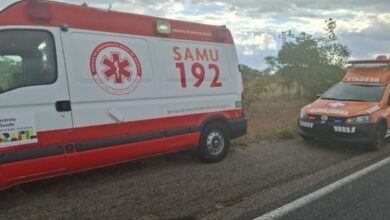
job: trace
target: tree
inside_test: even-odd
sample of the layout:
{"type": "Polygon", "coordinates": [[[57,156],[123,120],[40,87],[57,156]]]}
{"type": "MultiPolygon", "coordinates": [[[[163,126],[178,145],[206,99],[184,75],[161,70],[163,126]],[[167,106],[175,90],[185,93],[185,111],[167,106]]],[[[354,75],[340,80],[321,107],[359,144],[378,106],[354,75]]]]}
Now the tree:
{"type": "Polygon", "coordinates": [[[261,99],[261,94],[262,94],[267,91],[268,83],[269,80],[266,78],[270,76],[269,71],[265,71],[261,72],[257,70],[251,68],[245,65],[241,65],[243,66],[242,73],[242,75],[244,87],[244,95],[245,99],[243,104],[246,111],[247,115],[249,115],[251,105],[255,102],[261,99]]]}
{"type": "Polygon", "coordinates": [[[8,90],[14,79],[14,75],[13,74],[18,72],[22,72],[22,62],[16,59],[15,60],[15,56],[0,56],[0,92],[4,90],[8,90]]]}
{"type": "Polygon", "coordinates": [[[302,90],[304,90],[307,97],[312,98],[318,93],[322,92],[342,78],[345,73],[344,66],[350,54],[349,49],[338,41],[338,37],[335,33],[336,23],[332,18],[325,21],[324,35],[317,37],[303,32],[296,34],[290,30],[282,32],[280,36],[283,46],[276,57],[267,57],[265,60],[268,65],[275,73],[279,80],[277,82],[284,88],[296,87],[298,96],[302,96],[302,90]]]}

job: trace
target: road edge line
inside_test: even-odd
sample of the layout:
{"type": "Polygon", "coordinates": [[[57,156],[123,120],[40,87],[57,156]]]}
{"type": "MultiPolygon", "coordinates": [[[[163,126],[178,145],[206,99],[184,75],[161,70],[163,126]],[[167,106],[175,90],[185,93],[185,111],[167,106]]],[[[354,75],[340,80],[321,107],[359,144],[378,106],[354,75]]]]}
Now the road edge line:
{"type": "Polygon", "coordinates": [[[328,185],[320,189],[293,201],[276,209],[254,219],[255,220],[270,220],[279,218],[318,199],[326,195],[347,184],[385,165],[390,163],[390,156],[384,159],[363,169],[351,174],[350,175],[328,185]]]}

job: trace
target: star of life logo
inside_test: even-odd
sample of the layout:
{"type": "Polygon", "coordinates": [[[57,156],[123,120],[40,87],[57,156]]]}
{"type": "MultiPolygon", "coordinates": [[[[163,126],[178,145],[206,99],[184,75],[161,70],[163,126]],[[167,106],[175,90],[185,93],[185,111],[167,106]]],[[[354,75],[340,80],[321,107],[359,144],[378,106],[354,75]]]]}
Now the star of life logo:
{"type": "Polygon", "coordinates": [[[90,69],[93,77],[98,85],[107,92],[116,95],[125,95],[134,91],[140,84],[142,77],[142,71],[141,64],[136,54],[129,48],[125,45],[117,42],[106,42],[97,46],[92,53],[90,60],[90,69]]]}

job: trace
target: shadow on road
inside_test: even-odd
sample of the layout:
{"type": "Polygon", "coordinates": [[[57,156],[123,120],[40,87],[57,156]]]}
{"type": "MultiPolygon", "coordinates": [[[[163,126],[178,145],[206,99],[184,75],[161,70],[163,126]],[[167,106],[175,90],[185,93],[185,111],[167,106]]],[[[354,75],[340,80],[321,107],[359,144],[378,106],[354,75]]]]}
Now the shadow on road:
{"type": "MultiPolygon", "coordinates": [[[[10,194],[14,196],[16,192],[32,193],[37,194],[50,190],[59,189],[68,186],[78,187],[81,182],[96,183],[108,176],[112,179],[120,179],[123,175],[127,175],[131,172],[137,173],[149,170],[147,171],[158,169],[162,166],[167,167],[172,166],[176,166],[202,163],[199,159],[195,151],[187,150],[159,156],[127,162],[122,164],[114,165],[73,174],[56,177],[18,185],[2,191],[0,191],[0,198],[3,198],[10,194]]],[[[0,209],[2,204],[0,200],[0,209]]]]}
{"type": "MultiPolygon", "coordinates": [[[[317,148],[321,150],[335,152],[335,153],[356,154],[360,154],[369,153],[370,151],[367,146],[368,145],[357,143],[349,143],[330,141],[320,140],[317,140],[313,141],[302,141],[304,145],[310,147],[317,148]]],[[[388,143],[386,146],[383,147],[387,147],[388,143]]]]}

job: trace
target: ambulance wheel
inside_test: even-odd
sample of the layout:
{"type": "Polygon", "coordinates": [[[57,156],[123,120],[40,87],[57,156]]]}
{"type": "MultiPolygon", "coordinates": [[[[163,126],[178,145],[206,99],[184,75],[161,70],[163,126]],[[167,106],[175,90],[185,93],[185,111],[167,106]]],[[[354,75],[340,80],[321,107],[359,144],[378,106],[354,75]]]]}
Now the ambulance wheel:
{"type": "Polygon", "coordinates": [[[379,123],[377,127],[374,135],[372,143],[370,143],[369,148],[369,149],[373,151],[377,151],[381,149],[383,147],[385,139],[386,125],[383,123],[379,123]]]}
{"type": "Polygon", "coordinates": [[[199,148],[199,153],[200,157],[203,161],[211,163],[216,162],[223,160],[226,156],[228,152],[230,144],[229,132],[227,126],[221,123],[214,122],[207,125],[203,130],[201,137],[199,148]]]}

